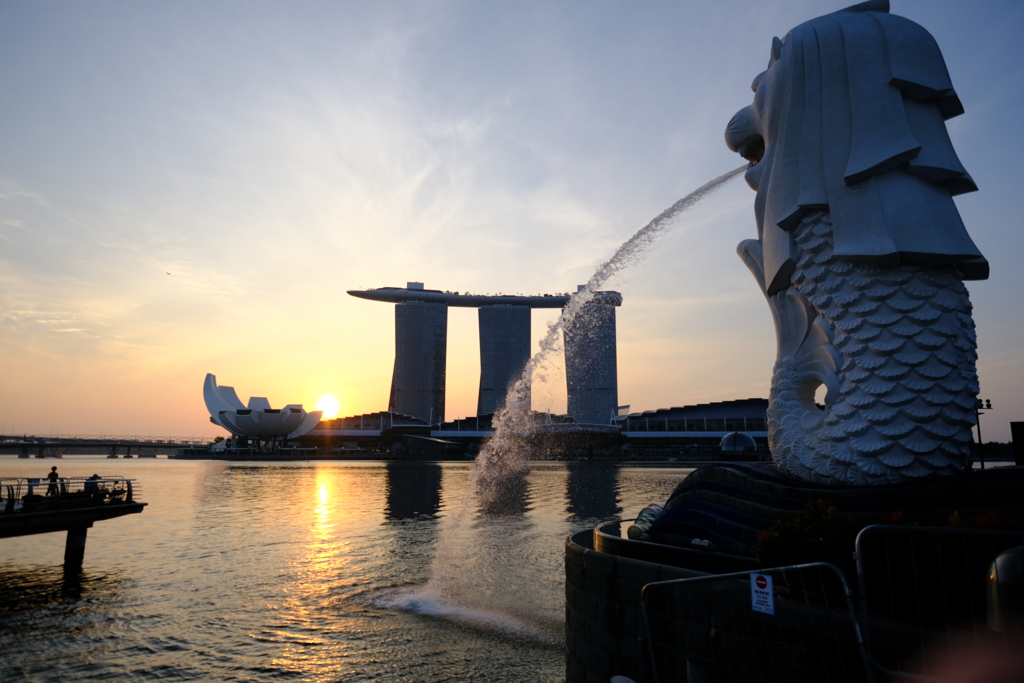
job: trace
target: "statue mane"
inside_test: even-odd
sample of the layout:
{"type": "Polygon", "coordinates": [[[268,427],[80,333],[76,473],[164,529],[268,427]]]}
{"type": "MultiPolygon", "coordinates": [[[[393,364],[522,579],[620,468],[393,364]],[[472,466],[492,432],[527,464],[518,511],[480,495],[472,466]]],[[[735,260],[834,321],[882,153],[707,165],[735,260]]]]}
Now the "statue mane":
{"type": "Polygon", "coordinates": [[[794,247],[790,233],[808,212],[826,209],[832,214],[836,257],[887,265],[916,264],[954,264],[964,279],[986,279],[989,266],[967,233],[951,196],[978,189],[955,153],[943,122],[964,112],[936,41],[923,27],[905,18],[889,14],[887,1],[874,0],[800,24],[780,40],[774,38],[768,69],[754,80],[755,102],[735,116],[726,131],[727,145],[740,153],[757,136],[764,147],[757,210],[769,295],[787,288],[794,265],[794,247]]]}

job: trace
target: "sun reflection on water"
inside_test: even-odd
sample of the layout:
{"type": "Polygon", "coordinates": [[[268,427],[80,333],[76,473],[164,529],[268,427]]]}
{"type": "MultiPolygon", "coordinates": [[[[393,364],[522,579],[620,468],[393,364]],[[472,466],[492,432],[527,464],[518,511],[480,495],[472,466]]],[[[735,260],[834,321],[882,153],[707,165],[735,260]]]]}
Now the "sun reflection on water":
{"type": "Polygon", "coordinates": [[[320,482],[318,494],[318,504],[315,510],[317,517],[316,528],[322,532],[326,530],[329,525],[330,510],[328,506],[329,494],[328,486],[326,482],[320,482]]]}
{"type": "Polygon", "coordinates": [[[277,643],[281,649],[273,661],[274,666],[312,680],[336,679],[362,664],[358,649],[353,649],[351,620],[345,618],[346,606],[358,584],[359,571],[352,564],[366,565],[366,550],[353,551],[364,544],[353,545],[352,529],[365,528],[367,507],[373,492],[353,480],[359,474],[345,468],[321,466],[295,495],[300,507],[307,506],[298,527],[308,529],[290,565],[289,580],[282,588],[286,597],[271,623],[260,635],[277,643]]]}

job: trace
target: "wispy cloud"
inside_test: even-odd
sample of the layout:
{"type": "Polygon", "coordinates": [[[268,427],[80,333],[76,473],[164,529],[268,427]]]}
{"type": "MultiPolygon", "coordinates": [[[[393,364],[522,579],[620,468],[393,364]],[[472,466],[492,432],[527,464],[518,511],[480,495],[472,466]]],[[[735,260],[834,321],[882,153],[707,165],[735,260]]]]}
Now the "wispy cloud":
{"type": "MultiPolygon", "coordinates": [[[[31,387],[65,383],[66,418],[87,421],[100,384],[128,421],[150,420],[159,432],[206,430],[197,387],[209,369],[287,400],[315,400],[316,391],[346,391],[352,412],[383,408],[392,369],[393,315],[388,307],[348,298],[344,290],[421,280],[440,288],[482,292],[570,291],[637,229],[687,192],[739,163],[720,140],[731,113],[750,102],[749,80],[765,65],[771,40],[806,18],[849,4],[803,1],[731,3],[469,3],[463,2],[254,4],[196,2],[105,6],[10,4],[0,9],[0,118],[0,369],[22,402],[45,404],[48,394],[31,387]],[[160,386],[158,417],[132,411],[125,396],[153,393],[160,386]]],[[[754,235],[750,193],[739,181],[698,209],[615,283],[626,299],[619,313],[622,402],[644,409],[730,393],[762,395],[774,342],[764,303],[733,251],[737,241],[754,235]]],[[[953,124],[958,144],[967,144],[988,195],[957,200],[993,265],[993,284],[972,285],[983,348],[1005,361],[1022,332],[1007,294],[1024,288],[1024,275],[1014,268],[1017,172],[1004,149],[1016,147],[1020,90],[1010,87],[1023,68],[1021,11],[995,3],[936,12],[928,1],[904,0],[897,9],[936,32],[969,113],[953,124]]],[[[449,413],[468,414],[475,404],[475,333],[472,320],[458,318],[451,329],[449,413]]],[[[981,378],[1007,406],[1024,376],[1003,370],[981,378]]],[[[549,383],[555,395],[563,379],[553,368],[549,383]]]]}

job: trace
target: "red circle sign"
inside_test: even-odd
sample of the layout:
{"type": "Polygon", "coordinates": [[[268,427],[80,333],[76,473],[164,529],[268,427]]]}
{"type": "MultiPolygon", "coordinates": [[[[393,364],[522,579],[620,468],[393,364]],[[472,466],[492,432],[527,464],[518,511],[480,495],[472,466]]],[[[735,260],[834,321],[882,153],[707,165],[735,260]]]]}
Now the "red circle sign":
{"type": "Polygon", "coordinates": [[[757,587],[762,590],[766,589],[768,584],[767,579],[763,576],[756,576],[755,582],[757,587]]]}

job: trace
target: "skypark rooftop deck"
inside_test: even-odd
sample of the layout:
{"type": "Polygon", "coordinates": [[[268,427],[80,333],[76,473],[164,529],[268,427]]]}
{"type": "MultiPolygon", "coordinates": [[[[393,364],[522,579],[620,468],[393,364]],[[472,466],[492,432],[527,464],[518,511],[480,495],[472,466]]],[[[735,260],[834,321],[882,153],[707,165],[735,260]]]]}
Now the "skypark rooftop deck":
{"type": "MultiPolygon", "coordinates": [[[[360,298],[393,303],[410,302],[443,303],[453,307],[468,307],[475,308],[498,305],[523,306],[534,308],[563,308],[571,298],[569,294],[523,296],[519,295],[490,295],[464,294],[427,289],[384,287],[367,290],[350,290],[347,294],[360,298]]],[[[596,298],[606,303],[617,306],[622,304],[622,296],[616,292],[597,292],[596,298]]]]}
{"type": "MultiPolygon", "coordinates": [[[[450,306],[476,308],[479,320],[480,358],[481,368],[477,414],[495,413],[503,407],[508,386],[520,377],[531,356],[531,309],[564,309],[571,300],[571,295],[483,295],[426,289],[423,282],[408,282],[405,288],[391,287],[348,291],[354,297],[394,304],[395,311],[395,360],[388,410],[418,418],[433,426],[444,420],[448,314],[450,306]]],[[[576,315],[563,327],[569,414],[578,422],[604,424],[617,408],[617,376],[615,312],[622,303],[622,295],[613,291],[598,291],[577,299],[582,315],[576,315]]]]}

